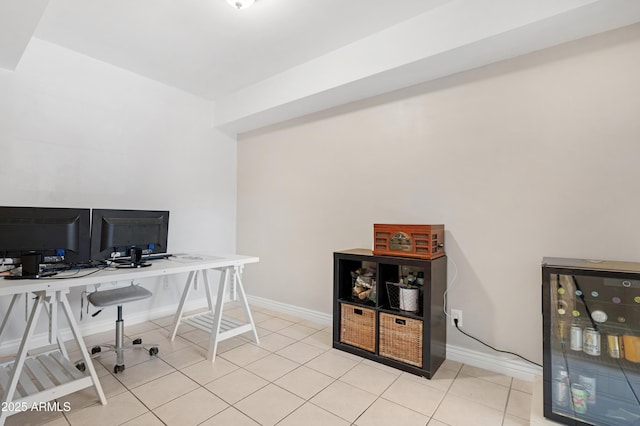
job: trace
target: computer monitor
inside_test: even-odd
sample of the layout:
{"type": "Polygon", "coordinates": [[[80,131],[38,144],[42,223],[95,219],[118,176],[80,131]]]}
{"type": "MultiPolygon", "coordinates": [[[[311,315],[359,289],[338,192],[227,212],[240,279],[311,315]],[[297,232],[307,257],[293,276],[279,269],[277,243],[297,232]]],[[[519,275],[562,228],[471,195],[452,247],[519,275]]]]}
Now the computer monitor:
{"type": "Polygon", "coordinates": [[[30,207],[4,207],[0,208],[0,255],[1,263],[23,264],[23,275],[36,277],[40,263],[67,264],[71,265],[88,262],[90,257],[90,209],[62,208],[30,207]]]}
{"type": "Polygon", "coordinates": [[[150,265],[143,260],[145,255],[167,253],[169,211],[134,210],[92,209],[91,239],[91,257],[92,261],[114,260],[126,267],[141,267],[150,265]]]}

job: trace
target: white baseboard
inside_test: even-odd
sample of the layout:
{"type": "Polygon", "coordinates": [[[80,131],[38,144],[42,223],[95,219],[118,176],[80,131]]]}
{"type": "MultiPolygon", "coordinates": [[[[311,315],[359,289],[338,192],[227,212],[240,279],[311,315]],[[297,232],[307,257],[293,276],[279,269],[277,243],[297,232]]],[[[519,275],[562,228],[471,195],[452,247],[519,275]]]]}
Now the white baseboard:
{"type": "Polygon", "coordinates": [[[332,324],[332,320],[333,316],[331,314],[327,314],[293,305],[291,305],[260,297],[247,295],[247,297],[249,304],[273,310],[274,311],[280,312],[328,326],[332,324]]]}
{"type": "Polygon", "coordinates": [[[476,367],[481,368],[527,381],[534,382],[536,377],[542,375],[542,368],[519,359],[486,353],[447,344],[447,359],[476,367]]]}

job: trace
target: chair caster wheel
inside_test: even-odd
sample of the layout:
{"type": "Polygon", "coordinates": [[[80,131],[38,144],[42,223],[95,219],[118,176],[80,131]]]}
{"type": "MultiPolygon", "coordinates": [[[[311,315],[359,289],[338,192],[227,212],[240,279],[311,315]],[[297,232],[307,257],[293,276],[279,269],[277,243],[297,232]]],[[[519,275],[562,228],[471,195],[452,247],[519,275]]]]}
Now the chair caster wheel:
{"type": "Polygon", "coordinates": [[[83,362],[79,362],[75,364],[75,366],[79,371],[84,372],[86,369],[85,363],[83,362]]]}
{"type": "Polygon", "coordinates": [[[158,347],[152,347],[149,350],[150,357],[151,356],[157,355],[159,351],[158,347]]]}
{"type": "Polygon", "coordinates": [[[98,353],[102,352],[101,351],[101,347],[99,346],[94,346],[93,348],[92,346],[91,353],[92,355],[98,353]]]}
{"type": "Polygon", "coordinates": [[[140,338],[138,338],[134,340],[133,339],[132,344],[136,344],[137,345],[142,344],[142,339],[140,338]]]}
{"type": "Polygon", "coordinates": [[[114,373],[116,374],[124,371],[125,367],[124,365],[115,365],[114,368],[114,373]]]}

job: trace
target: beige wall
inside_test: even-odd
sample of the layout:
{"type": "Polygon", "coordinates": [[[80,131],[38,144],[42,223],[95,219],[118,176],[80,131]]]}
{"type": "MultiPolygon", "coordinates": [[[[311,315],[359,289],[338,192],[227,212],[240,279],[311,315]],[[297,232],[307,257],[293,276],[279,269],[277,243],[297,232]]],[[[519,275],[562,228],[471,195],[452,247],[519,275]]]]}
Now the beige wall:
{"type": "MultiPolygon", "coordinates": [[[[372,223],[445,223],[449,265],[450,307],[464,310],[464,329],[490,343],[541,362],[541,317],[540,264],[543,256],[577,257],[640,260],[639,186],[640,150],[640,24],[550,49],[379,98],[238,137],[238,252],[261,256],[261,264],[246,269],[246,284],[250,294],[326,313],[332,310],[332,252],[340,249],[372,246],[372,223]]],[[[478,350],[479,345],[449,328],[449,344],[478,350]]]]}

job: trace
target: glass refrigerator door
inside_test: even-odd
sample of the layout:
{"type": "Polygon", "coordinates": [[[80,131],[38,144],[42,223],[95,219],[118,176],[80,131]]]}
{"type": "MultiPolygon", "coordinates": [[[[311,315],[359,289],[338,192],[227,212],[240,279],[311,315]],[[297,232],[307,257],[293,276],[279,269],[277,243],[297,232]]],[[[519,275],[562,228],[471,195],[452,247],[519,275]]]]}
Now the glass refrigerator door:
{"type": "Polygon", "coordinates": [[[594,276],[585,273],[581,275],[551,274],[550,281],[551,319],[550,323],[551,365],[551,404],[553,413],[585,424],[604,425],[640,425],[640,280],[634,280],[594,276]]]}

